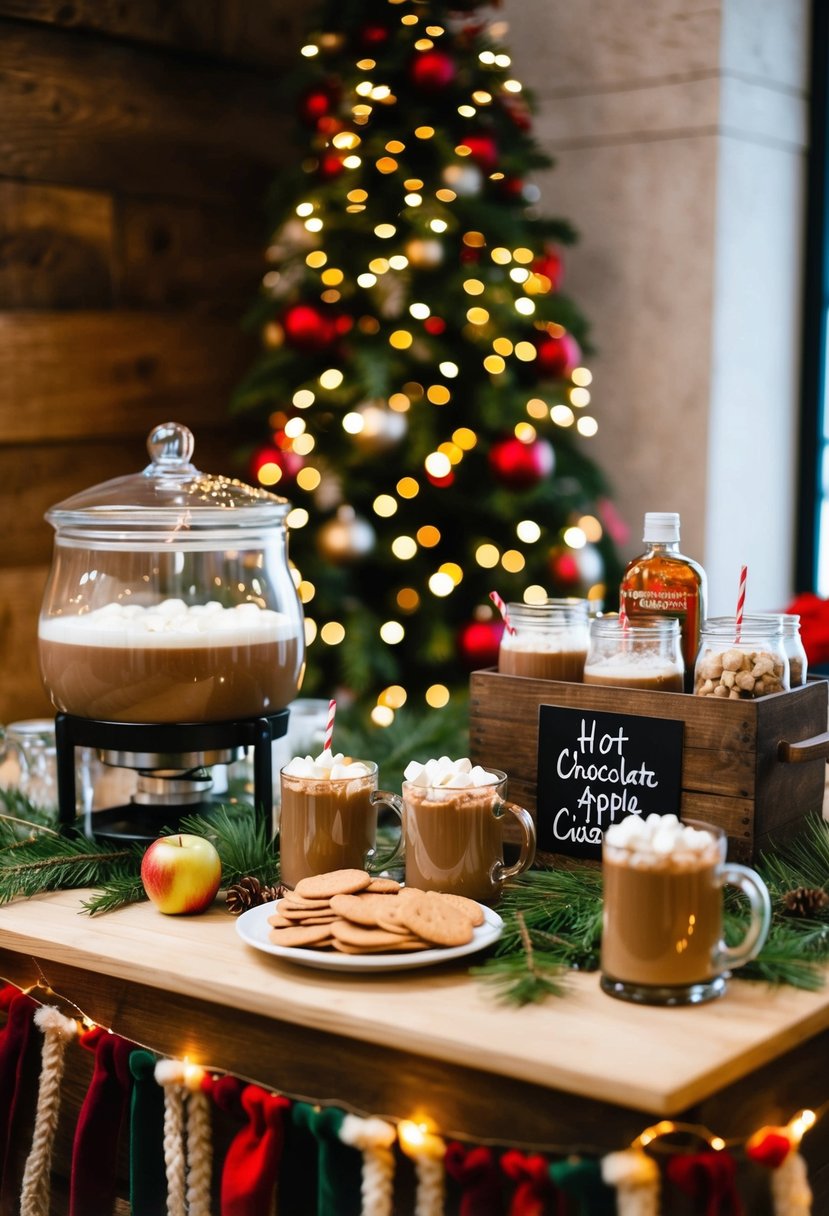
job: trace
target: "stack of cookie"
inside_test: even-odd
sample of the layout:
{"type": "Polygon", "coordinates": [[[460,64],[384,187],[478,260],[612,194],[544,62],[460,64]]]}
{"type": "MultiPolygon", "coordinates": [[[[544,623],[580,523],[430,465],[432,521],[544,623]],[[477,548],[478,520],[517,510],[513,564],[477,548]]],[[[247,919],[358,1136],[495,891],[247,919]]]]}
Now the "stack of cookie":
{"type": "Polygon", "coordinates": [[[464,945],[471,941],[475,927],[483,924],[484,916],[479,904],[462,896],[423,891],[404,887],[392,879],[373,878],[365,871],[347,869],[303,879],[279,903],[277,911],[267,918],[271,928],[268,940],[277,945],[296,948],[333,949],[346,954],[372,954],[464,945]]]}

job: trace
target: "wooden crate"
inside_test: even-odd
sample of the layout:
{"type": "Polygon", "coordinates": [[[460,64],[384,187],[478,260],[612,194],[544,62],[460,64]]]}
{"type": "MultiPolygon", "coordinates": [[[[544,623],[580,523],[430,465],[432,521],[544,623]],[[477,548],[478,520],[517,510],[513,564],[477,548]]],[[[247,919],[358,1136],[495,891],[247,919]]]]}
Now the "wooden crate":
{"type": "Polygon", "coordinates": [[[474,672],[470,679],[470,754],[473,761],[502,769],[509,775],[509,797],[537,815],[538,719],[541,704],[684,721],[681,814],[722,826],[729,838],[729,858],[734,861],[753,862],[770,843],[791,836],[807,813],[822,811],[829,745],[827,680],[815,679],[795,690],[747,701],[723,701],[683,694],[644,691],[508,676],[489,669],[474,672]]]}

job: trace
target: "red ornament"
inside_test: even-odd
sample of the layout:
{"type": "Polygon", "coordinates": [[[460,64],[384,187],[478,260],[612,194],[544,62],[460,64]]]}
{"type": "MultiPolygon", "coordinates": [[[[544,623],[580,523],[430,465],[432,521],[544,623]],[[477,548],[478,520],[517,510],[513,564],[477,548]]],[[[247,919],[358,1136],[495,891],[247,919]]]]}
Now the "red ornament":
{"type": "Polygon", "coordinates": [[[544,478],[549,476],[554,468],[555,460],[553,448],[547,440],[538,438],[529,443],[524,443],[514,436],[508,436],[493,443],[489,456],[490,469],[498,482],[510,489],[523,490],[531,488],[544,478]]]}
{"type": "Polygon", "coordinates": [[[331,113],[320,118],[317,124],[317,131],[329,140],[335,135],[345,129],[345,124],[341,119],[331,113]]]}
{"type": "Polygon", "coordinates": [[[560,291],[564,275],[564,266],[562,257],[554,248],[548,247],[542,254],[533,261],[531,269],[534,273],[546,277],[551,283],[550,291],[560,291]]]}
{"type": "Polygon", "coordinates": [[[373,49],[383,45],[387,42],[390,34],[389,27],[378,24],[370,24],[363,27],[359,34],[359,41],[362,46],[367,49],[373,49]]]}
{"type": "Polygon", "coordinates": [[[458,651],[460,660],[468,670],[497,665],[503,623],[499,620],[479,621],[473,620],[462,627],[458,635],[458,651]]]}
{"type": "Polygon", "coordinates": [[[291,450],[284,451],[276,447],[270,445],[260,448],[252,457],[250,466],[252,478],[256,483],[264,486],[269,490],[277,487],[281,490],[286,483],[293,482],[304,463],[301,457],[291,450]],[[273,477],[273,470],[268,471],[265,466],[275,466],[279,471],[279,476],[273,477]],[[261,481],[259,475],[264,469],[266,477],[261,481]]]}
{"type": "Polygon", "coordinates": [[[429,483],[437,488],[445,488],[451,486],[455,479],[455,474],[451,469],[448,473],[442,476],[435,476],[427,471],[426,476],[429,483]]]}
{"type": "Polygon", "coordinates": [[[548,567],[555,584],[556,591],[565,594],[585,593],[602,580],[604,573],[604,564],[599,550],[589,542],[580,549],[574,549],[563,543],[552,548],[549,555],[548,567]]]}
{"type": "Polygon", "coordinates": [[[454,60],[442,51],[432,50],[421,53],[411,61],[409,73],[412,84],[417,88],[425,92],[441,92],[451,84],[456,74],[456,66],[454,60]]]}
{"type": "Polygon", "coordinates": [[[299,303],[288,308],[283,315],[282,322],[286,340],[289,344],[299,350],[310,352],[320,352],[330,345],[336,338],[336,319],[312,305],[303,303],[299,303]]]}
{"type": "Polygon", "coordinates": [[[485,134],[471,134],[464,137],[461,145],[470,149],[468,157],[486,173],[492,172],[496,167],[498,160],[498,147],[493,138],[485,134]]]}
{"type": "Polygon", "coordinates": [[[446,324],[444,320],[435,316],[430,316],[424,320],[424,328],[426,332],[433,336],[438,336],[444,333],[446,329],[446,324]]]}
{"type": "Polygon", "coordinates": [[[319,176],[327,180],[331,180],[339,176],[344,170],[344,166],[340,157],[335,153],[327,152],[319,158],[318,167],[319,176]]]}
{"type": "Polygon", "coordinates": [[[336,103],[335,90],[317,85],[309,88],[300,96],[298,103],[298,110],[300,118],[310,127],[316,127],[321,119],[330,114],[336,103]]]}
{"type": "Polygon", "coordinates": [[[472,248],[465,246],[460,250],[460,261],[464,264],[471,264],[478,263],[481,258],[481,251],[476,248],[472,248]]]}
{"type": "Polygon", "coordinates": [[[525,182],[521,178],[506,176],[497,183],[498,193],[507,199],[516,200],[521,200],[525,182]]]}
{"type": "Polygon", "coordinates": [[[537,355],[536,368],[539,376],[543,378],[558,379],[566,378],[581,363],[582,353],[577,341],[568,333],[564,333],[560,338],[547,334],[540,334],[536,340],[537,355]]]}

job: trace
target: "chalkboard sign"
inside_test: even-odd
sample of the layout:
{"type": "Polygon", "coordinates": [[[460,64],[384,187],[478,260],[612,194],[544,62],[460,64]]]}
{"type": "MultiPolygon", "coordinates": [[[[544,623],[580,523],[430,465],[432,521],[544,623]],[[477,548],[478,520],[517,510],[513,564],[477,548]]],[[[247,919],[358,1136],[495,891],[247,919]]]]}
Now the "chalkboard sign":
{"type": "Polygon", "coordinates": [[[635,813],[679,814],[684,725],[683,721],[543,705],[539,709],[537,821],[538,849],[581,857],[600,858],[602,834],[609,825],[635,813]]]}

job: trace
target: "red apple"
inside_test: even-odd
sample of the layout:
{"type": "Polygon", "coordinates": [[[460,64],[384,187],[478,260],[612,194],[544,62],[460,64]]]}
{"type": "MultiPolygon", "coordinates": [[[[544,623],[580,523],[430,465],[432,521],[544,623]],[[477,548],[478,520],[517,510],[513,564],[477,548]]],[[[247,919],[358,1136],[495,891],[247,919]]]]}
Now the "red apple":
{"type": "Polygon", "coordinates": [[[160,837],[149,846],[143,856],[141,867],[141,879],[148,897],[163,913],[172,914],[198,913],[206,909],[212,902],[219,888],[221,877],[221,864],[219,856],[213,844],[205,838],[187,833],[160,837]]]}

